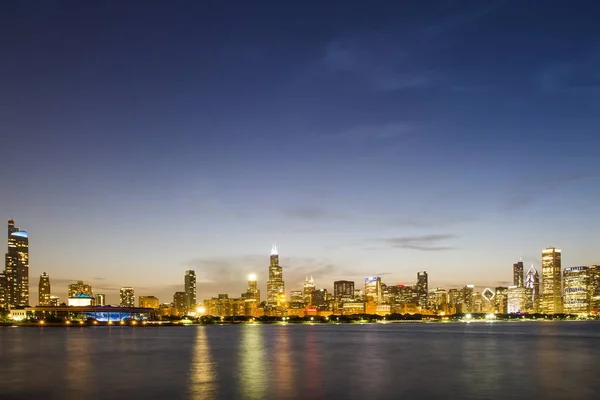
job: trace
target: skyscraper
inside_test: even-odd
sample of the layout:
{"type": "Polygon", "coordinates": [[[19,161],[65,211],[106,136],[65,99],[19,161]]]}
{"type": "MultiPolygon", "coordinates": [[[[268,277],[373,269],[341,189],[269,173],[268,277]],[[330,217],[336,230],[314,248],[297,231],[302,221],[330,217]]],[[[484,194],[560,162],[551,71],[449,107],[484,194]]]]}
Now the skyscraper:
{"type": "Polygon", "coordinates": [[[474,312],[473,301],[474,285],[469,284],[465,286],[462,290],[462,301],[463,299],[461,310],[462,313],[470,313],[474,312]]]}
{"type": "Polygon", "coordinates": [[[336,302],[349,302],[353,301],[355,288],[354,281],[343,280],[339,280],[334,282],[334,298],[336,302]]]}
{"type": "Polygon", "coordinates": [[[526,288],[523,286],[518,286],[514,285],[508,287],[507,298],[507,309],[508,313],[518,313],[526,311],[528,298],[527,297],[526,288]]]}
{"type": "Polygon", "coordinates": [[[495,288],[495,295],[494,299],[495,299],[496,312],[502,314],[508,313],[508,287],[504,287],[500,286],[495,288]]]}
{"type": "Polygon", "coordinates": [[[417,273],[417,283],[416,288],[417,292],[418,304],[421,309],[428,309],[428,275],[426,271],[422,271],[417,273]]]}
{"type": "Polygon", "coordinates": [[[76,283],[68,285],[68,296],[69,298],[73,297],[78,294],[85,294],[89,296],[92,296],[93,294],[91,285],[86,284],[82,281],[77,281],[76,283]]]}
{"type": "Polygon", "coordinates": [[[574,267],[569,267],[564,269],[564,312],[570,314],[587,314],[590,310],[590,280],[589,267],[585,266],[578,266],[574,267]]]}
{"type": "Polygon", "coordinates": [[[258,288],[257,282],[257,278],[256,274],[250,274],[248,277],[248,286],[247,291],[244,297],[247,299],[249,299],[255,300],[257,306],[260,302],[260,291],[258,288]]]}
{"type": "Polygon", "coordinates": [[[14,220],[8,220],[8,251],[5,255],[4,290],[5,303],[9,306],[13,307],[29,305],[29,252],[28,233],[16,227],[14,220]]]}
{"type": "Polygon", "coordinates": [[[513,264],[513,285],[519,287],[524,287],[524,266],[522,261],[516,262],[518,263],[513,264]]]}
{"type": "Polygon", "coordinates": [[[134,289],[131,287],[122,287],[120,290],[120,306],[123,307],[135,307],[135,298],[134,289]]]}
{"type": "Polygon", "coordinates": [[[377,303],[375,304],[380,304],[382,301],[382,296],[381,277],[366,277],[365,280],[365,299],[367,302],[371,301],[377,303]]]}
{"type": "Polygon", "coordinates": [[[197,303],[196,298],[196,276],[195,271],[191,270],[187,270],[185,274],[185,285],[184,289],[186,298],[185,299],[186,307],[185,312],[188,313],[195,312],[197,303]]]}
{"type": "Polygon", "coordinates": [[[49,306],[50,304],[51,289],[50,285],[49,276],[44,272],[40,277],[39,281],[39,285],[38,296],[39,297],[38,304],[41,306],[49,306]]]}
{"type": "Polygon", "coordinates": [[[6,280],[6,276],[4,272],[0,272],[0,310],[3,309],[7,308],[6,289],[7,282],[6,280]]]}
{"type": "Polygon", "coordinates": [[[179,316],[184,316],[186,311],[186,293],[184,292],[175,292],[173,297],[172,314],[172,315],[179,316]]]}
{"type": "Polygon", "coordinates": [[[285,287],[282,275],[282,268],[279,264],[279,257],[276,246],[274,244],[271,251],[269,269],[269,277],[267,283],[267,307],[277,307],[281,300],[282,295],[285,293],[285,287]]]}
{"type": "Polygon", "coordinates": [[[525,284],[527,289],[528,301],[528,309],[535,313],[539,312],[540,304],[540,297],[539,284],[540,286],[539,276],[538,272],[532,264],[526,275],[525,284]]]}
{"type": "Polygon", "coordinates": [[[314,280],[312,276],[306,277],[303,288],[303,296],[305,305],[312,305],[312,294],[316,287],[314,280]]]}
{"type": "Polygon", "coordinates": [[[549,247],[542,251],[542,285],[541,308],[542,312],[548,314],[563,313],[562,287],[561,253],[562,251],[553,247],[549,247]]]}

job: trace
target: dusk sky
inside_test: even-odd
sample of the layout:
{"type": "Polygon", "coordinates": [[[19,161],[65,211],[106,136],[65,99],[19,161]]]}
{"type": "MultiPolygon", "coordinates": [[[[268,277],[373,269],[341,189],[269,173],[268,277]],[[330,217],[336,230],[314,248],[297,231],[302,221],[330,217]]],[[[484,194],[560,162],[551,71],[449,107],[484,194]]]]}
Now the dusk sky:
{"type": "Polygon", "coordinates": [[[235,298],[246,289],[246,274],[257,272],[264,300],[271,243],[278,246],[287,290],[299,290],[306,275],[313,275],[318,288],[331,288],[335,279],[353,279],[360,288],[365,276],[380,275],[386,284],[414,284],[417,271],[427,270],[431,287],[493,286],[510,284],[513,263],[520,259],[539,268],[541,250],[551,244],[563,250],[563,266],[600,264],[600,6],[597,1],[301,1],[31,1],[4,1],[0,6],[0,145],[2,152],[0,216],[29,231],[31,298],[36,303],[39,274],[49,273],[53,294],[65,301],[67,283],[83,279],[115,304],[119,286],[133,286],[138,295],[154,295],[169,303],[175,290],[183,290],[184,270],[194,269],[198,276],[198,300],[225,293],[235,298]]]}

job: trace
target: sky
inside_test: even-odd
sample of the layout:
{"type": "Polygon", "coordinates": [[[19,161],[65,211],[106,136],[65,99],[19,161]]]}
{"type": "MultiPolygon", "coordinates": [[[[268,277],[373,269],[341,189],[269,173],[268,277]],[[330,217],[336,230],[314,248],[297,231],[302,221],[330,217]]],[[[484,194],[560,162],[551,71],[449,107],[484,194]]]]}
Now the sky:
{"type": "Polygon", "coordinates": [[[199,300],[226,293],[235,298],[245,291],[247,274],[257,273],[264,299],[271,244],[277,243],[287,291],[300,289],[305,276],[313,275],[318,288],[331,288],[335,279],[352,279],[360,287],[365,276],[379,275],[386,284],[415,284],[417,271],[427,270],[430,287],[494,286],[511,284],[513,263],[520,260],[539,268],[542,248],[552,245],[563,250],[563,266],[600,264],[600,27],[597,22],[600,6],[596,1],[417,1],[173,1],[28,1],[1,2],[0,8],[0,146],[2,153],[0,216],[29,231],[31,297],[36,302],[38,278],[43,271],[49,273],[53,294],[65,299],[68,282],[83,280],[116,304],[120,286],[133,286],[137,295],[156,295],[165,303],[182,287],[186,269],[197,271],[199,300]]]}

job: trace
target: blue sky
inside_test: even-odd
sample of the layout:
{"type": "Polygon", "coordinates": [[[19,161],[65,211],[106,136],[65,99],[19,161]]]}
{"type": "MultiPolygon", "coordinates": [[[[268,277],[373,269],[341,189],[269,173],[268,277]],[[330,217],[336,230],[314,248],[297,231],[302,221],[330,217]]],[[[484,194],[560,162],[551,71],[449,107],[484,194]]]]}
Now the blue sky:
{"type": "Polygon", "coordinates": [[[137,295],[157,295],[166,302],[182,287],[184,271],[192,267],[199,274],[199,299],[225,292],[235,297],[245,289],[245,275],[257,272],[265,292],[269,251],[274,241],[280,250],[287,290],[299,289],[304,276],[313,274],[319,287],[331,287],[333,279],[361,279],[380,273],[385,283],[414,283],[417,271],[428,270],[431,286],[496,285],[510,281],[512,263],[519,260],[539,266],[540,250],[551,244],[563,249],[564,266],[599,263],[600,167],[600,29],[595,18],[600,10],[594,1],[566,2],[471,1],[337,2],[192,2],[66,2],[42,4],[28,1],[2,4],[0,14],[0,112],[2,157],[0,213],[30,232],[32,295],[43,270],[50,274],[54,294],[65,297],[67,281],[85,279],[115,302],[118,286],[134,286],[137,295]]]}

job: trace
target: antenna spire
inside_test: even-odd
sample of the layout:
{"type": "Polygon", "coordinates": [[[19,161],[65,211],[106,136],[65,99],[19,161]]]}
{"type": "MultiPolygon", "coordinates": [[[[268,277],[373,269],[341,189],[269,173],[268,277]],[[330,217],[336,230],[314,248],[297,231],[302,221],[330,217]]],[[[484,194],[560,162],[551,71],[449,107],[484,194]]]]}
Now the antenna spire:
{"type": "Polygon", "coordinates": [[[272,246],[271,255],[278,255],[276,244],[273,244],[272,246]]]}

